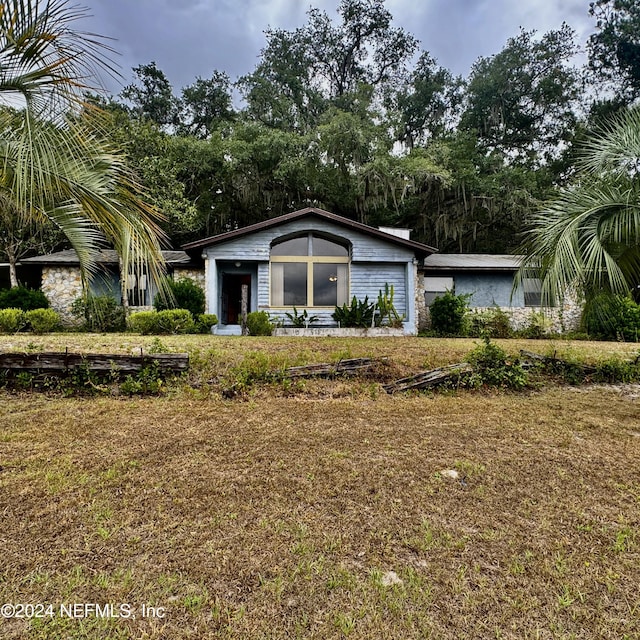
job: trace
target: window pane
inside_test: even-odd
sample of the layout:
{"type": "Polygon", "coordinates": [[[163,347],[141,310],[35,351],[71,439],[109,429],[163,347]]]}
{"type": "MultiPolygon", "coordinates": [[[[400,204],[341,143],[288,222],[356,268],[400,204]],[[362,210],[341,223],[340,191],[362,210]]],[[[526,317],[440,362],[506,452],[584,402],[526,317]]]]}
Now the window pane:
{"type": "Polygon", "coordinates": [[[308,236],[304,236],[290,239],[273,245],[271,251],[272,256],[308,256],[308,236]]]}
{"type": "Polygon", "coordinates": [[[438,277],[428,276],[424,278],[424,283],[425,291],[430,292],[440,292],[444,293],[447,291],[453,291],[454,287],[454,281],[453,277],[438,277]]]}
{"type": "Polygon", "coordinates": [[[345,247],[336,243],[323,238],[317,237],[314,236],[312,240],[313,244],[313,255],[315,256],[348,257],[348,249],[345,247]]]}
{"type": "Polygon", "coordinates": [[[307,305],[307,263],[283,263],[283,298],[284,306],[303,306],[307,305]]]}
{"type": "Polygon", "coordinates": [[[525,306],[541,306],[541,280],[534,278],[526,278],[523,280],[524,290],[524,300],[525,306]]]}
{"type": "Polygon", "coordinates": [[[339,287],[344,287],[345,273],[346,269],[338,269],[344,265],[315,263],[313,266],[313,278],[314,298],[313,302],[314,306],[336,306],[338,303],[338,293],[339,287]]]}

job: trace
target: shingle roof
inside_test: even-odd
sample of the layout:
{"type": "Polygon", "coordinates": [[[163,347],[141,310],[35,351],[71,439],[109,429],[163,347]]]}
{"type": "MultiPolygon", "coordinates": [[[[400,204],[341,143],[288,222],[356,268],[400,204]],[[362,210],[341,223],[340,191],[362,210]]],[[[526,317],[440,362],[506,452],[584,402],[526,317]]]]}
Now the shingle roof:
{"type": "MultiPolygon", "coordinates": [[[[24,263],[46,265],[58,265],[75,266],[79,265],[79,260],[75,250],[69,249],[50,254],[23,259],[19,262],[24,263]]],[[[166,263],[172,266],[188,266],[192,264],[192,260],[186,252],[179,250],[170,250],[161,252],[166,263]]],[[[96,263],[104,265],[118,265],[118,255],[116,251],[111,249],[101,249],[96,263]]]]}
{"type": "Polygon", "coordinates": [[[525,256],[519,255],[464,254],[434,254],[427,257],[424,262],[425,269],[430,270],[465,270],[474,271],[478,270],[501,271],[515,271],[519,269],[525,256]]]}
{"type": "Polygon", "coordinates": [[[279,225],[306,217],[316,217],[347,228],[353,229],[398,245],[413,249],[419,256],[425,256],[434,253],[437,249],[421,243],[389,234],[372,227],[315,207],[309,207],[273,218],[235,230],[186,244],[182,247],[188,251],[211,246],[279,225]]]}

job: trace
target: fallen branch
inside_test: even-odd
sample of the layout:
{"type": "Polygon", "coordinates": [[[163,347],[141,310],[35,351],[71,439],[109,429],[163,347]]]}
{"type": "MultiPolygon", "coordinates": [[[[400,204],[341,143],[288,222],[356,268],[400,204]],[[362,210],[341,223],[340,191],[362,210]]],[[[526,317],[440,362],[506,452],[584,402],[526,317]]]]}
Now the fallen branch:
{"type": "Polygon", "coordinates": [[[384,390],[390,394],[397,392],[415,389],[422,389],[431,388],[443,384],[447,382],[458,381],[462,375],[472,373],[473,369],[469,363],[463,362],[420,373],[410,377],[404,378],[383,386],[384,390]]]}

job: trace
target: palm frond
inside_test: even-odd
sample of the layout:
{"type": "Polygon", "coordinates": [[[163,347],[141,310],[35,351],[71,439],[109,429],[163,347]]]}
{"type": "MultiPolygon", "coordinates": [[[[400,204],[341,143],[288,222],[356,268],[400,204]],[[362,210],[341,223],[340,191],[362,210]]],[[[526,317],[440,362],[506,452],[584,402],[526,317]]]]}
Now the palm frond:
{"type": "Polygon", "coordinates": [[[620,175],[638,175],[640,171],[640,107],[635,107],[623,111],[613,116],[596,130],[595,134],[585,142],[578,164],[578,168],[583,171],[597,176],[609,174],[620,175]]]}
{"type": "Polygon", "coordinates": [[[78,20],[88,15],[86,8],[63,0],[6,0],[0,3],[0,103],[5,102],[0,109],[0,192],[10,195],[15,209],[32,218],[45,217],[62,229],[79,256],[83,273],[90,274],[94,268],[98,249],[107,241],[120,253],[127,269],[129,261],[144,262],[148,274],[159,283],[163,282],[163,263],[160,251],[162,236],[158,223],[158,213],[144,202],[144,194],[126,166],[123,155],[106,143],[101,132],[100,110],[87,108],[83,96],[85,90],[98,83],[101,72],[118,74],[109,56],[113,51],[102,37],[75,29],[78,20]],[[23,103],[15,104],[15,93],[22,95],[23,103]]]}
{"type": "Polygon", "coordinates": [[[543,299],[547,305],[561,298],[574,287],[580,287],[584,292],[605,290],[615,293],[626,294],[639,276],[636,260],[632,258],[640,241],[640,189],[630,178],[618,178],[617,180],[584,182],[571,188],[562,190],[557,199],[550,203],[535,216],[523,248],[528,258],[518,275],[519,284],[533,269],[542,281],[543,299]],[[622,254],[628,256],[621,262],[622,254]]]}
{"type": "Polygon", "coordinates": [[[71,105],[81,103],[84,90],[101,85],[101,76],[105,73],[118,77],[118,72],[110,57],[116,52],[109,46],[106,38],[75,29],[73,25],[89,14],[87,8],[62,0],[49,0],[41,3],[36,0],[4,0],[0,6],[0,97],[18,92],[32,111],[40,117],[55,118],[68,109],[71,105]]]}

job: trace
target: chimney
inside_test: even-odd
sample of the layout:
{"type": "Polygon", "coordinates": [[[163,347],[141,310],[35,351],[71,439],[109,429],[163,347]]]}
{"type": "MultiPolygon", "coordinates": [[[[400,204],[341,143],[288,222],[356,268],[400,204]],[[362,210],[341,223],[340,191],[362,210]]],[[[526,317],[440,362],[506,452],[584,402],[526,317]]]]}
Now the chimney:
{"type": "Polygon", "coordinates": [[[412,229],[405,228],[383,227],[381,226],[377,228],[383,232],[409,241],[412,229]]]}

